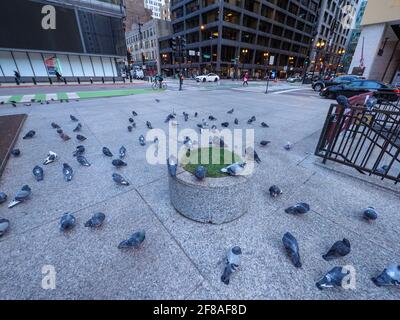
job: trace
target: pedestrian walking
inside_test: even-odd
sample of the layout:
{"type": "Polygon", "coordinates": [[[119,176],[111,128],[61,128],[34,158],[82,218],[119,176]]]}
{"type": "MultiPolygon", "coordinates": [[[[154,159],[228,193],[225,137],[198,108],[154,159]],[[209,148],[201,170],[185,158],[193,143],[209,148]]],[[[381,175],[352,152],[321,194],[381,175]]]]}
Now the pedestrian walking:
{"type": "Polygon", "coordinates": [[[248,86],[248,80],[249,76],[248,72],[245,72],[243,79],[243,84],[241,85],[246,86],[244,85],[248,86]]]}

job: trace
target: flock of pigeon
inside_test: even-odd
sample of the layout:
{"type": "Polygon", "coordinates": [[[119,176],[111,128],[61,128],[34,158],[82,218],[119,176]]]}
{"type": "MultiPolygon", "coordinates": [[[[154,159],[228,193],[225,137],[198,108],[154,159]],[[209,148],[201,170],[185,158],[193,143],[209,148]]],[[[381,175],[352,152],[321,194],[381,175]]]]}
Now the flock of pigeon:
{"type": "MultiPolygon", "coordinates": [[[[317,282],[316,286],[320,289],[335,287],[342,287],[344,280],[350,272],[342,267],[334,267],[317,282]]],[[[231,275],[240,267],[240,256],[242,252],[241,247],[235,246],[228,251],[221,280],[224,284],[229,284],[231,275]]],[[[377,286],[400,285],[400,265],[393,264],[384,269],[380,275],[371,279],[377,286]]],[[[293,265],[298,269],[302,266],[298,242],[292,234],[287,231],[282,238],[283,246],[293,265]]],[[[330,260],[348,255],[351,249],[349,240],[344,239],[334,243],[327,253],[321,257],[325,260],[330,260]]],[[[127,240],[123,240],[118,246],[119,249],[130,248],[139,248],[145,239],[145,231],[141,230],[132,234],[127,240]]],[[[11,208],[29,199],[32,192],[28,185],[24,185],[16,194],[7,207],[11,208]]],[[[67,212],[60,218],[60,231],[66,231],[75,227],[76,219],[73,214],[67,212]]],[[[287,214],[302,215],[310,211],[310,206],[306,203],[298,203],[284,210],[287,214]]],[[[83,226],[91,228],[99,228],[104,222],[106,217],[104,213],[98,211],[83,226]]],[[[220,171],[233,176],[240,175],[246,166],[246,162],[231,164],[220,171]]],[[[84,155],[86,148],[82,145],[78,145],[73,154],[79,164],[87,167],[91,165],[84,155]]],[[[119,150],[119,157],[111,161],[112,165],[117,168],[128,165],[122,160],[128,151],[122,145],[119,150]]],[[[167,162],[168,171],[172,178],[176,177],[178,163],[176,158],[170,157],[167,162]]],[[[72,181],[74,173],[73,168],[64,162],[62,170],[65,181],[72,181]]],[[[368,207],[363,212],[364,218],[369,221],[376,220],[379,216],[373,207],[368,207]]],[[[44,177],[44,169],[37,164],[32,171],[36,181],[42,181],[44,177]]],[[[0,238],[6,233],[10,225],[10,221],[0,217],[0,238]]],[[[193,174],[200,180],[204,179],[207,175],[206,167],[199,165],[193,174]]],[[[128,186],[129,182],[124,177],[117,173],[113,173],[112,178],[116,184],[128,186]]],[[[71,139],[62,129],[59,125],[53,122],[50,126],[55,129],[63,141],[71,139]]],[[[50,150],[42,165],[47,165],[56,161],[58,157],[55,152],[50,150]]],[[[247,147],[246,153],[253,160],[260,164],[261,160],[255,150],[247,147]]],[[[278,186],[274,185],[269,188],[270,196],[274,198],[282,195],[282,191],[278,186]]],[[[165,123],[173,121],[172,125],[178,125],[176,113],[172,112],[166,118],[165,123]]],[[[72,132],[80,132],[83,126],[75,116],[70,115],[70,120],[78,123],[72,132]]],[[[128,131],[131,132],[136,126],[135,118],[129,117],[128,131]]],[[[190,138],[186,137],[183,142],[189,153],[193,144],[190,138]]],[[[114,158],[113,154],[107,147],[103,147],[102,151],[105,157],[114,158]]],[[[203,118],[200,124],[196,125],[201,130],[209,128],[207,121],[203,118]]],[[[23,139],[32,139],[36,133],[33,129],[24,135],[23,139]]],[[[223,139],[210,141],[210,144],[215,143],[222,148],[226,146],[223,139]]],[[[7,196],[4,192],[0,192],[0,205],[7,201],[7,196]]],[[[140,134],[138,143],[142,146],[146,145],[145,137],[140,134]]],[[[21,156],[20,150],[15,149],[10,152],[15,157],[21,156]]],[[[83,135],[77,133],[76,138],[80,142],[87,140],[83,135]]],[[[270,141],[262,140],[259,146],[264,147],[270,144],[270,141]]],[[[256,117],[252,116],[246,123],[250,124],[256,123],[256,117]]],[[[189,118],[189,114],[183,111],[183,116],[185,123],[189,118]]],[[[220,127],[229,128],[229,122],[222,122],[220,127]]],[[[291,150],[292,146],[289,142],[283,147],[287,150],[291,150]]],[[[153,129],[151,122],[146,121],[147,129],[153,129]]],[[[207,119],[214,122],[218,119],[211,115],[207,119]]],[[[261,122],[261,128],[269,128],[268,124],[261,122]]],[[[132,117],[138,117],[137,113],[132,110],[132,117]]],[[[218,126],[212,125],[211,130],[216,131],[218,126]]],[[[233,122],[236,126],[239,121],[236,117],[233,122]]],[[[226,113],[233,114],[235,109],[231,109],[226,113]]],[[[157,144],[159,139],[155,138],[153,142],[157,144]]],[[[199,113],[195,112],[194,117],[198,117],[199,113]]]]}

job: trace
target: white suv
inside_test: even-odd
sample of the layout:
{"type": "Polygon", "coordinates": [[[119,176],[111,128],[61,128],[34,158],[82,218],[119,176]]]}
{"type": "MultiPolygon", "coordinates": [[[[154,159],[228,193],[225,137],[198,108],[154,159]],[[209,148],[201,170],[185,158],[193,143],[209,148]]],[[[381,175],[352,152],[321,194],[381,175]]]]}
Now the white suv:
{"type": "Polygon", "coordinates": [[[195,78],[197,82],[216,82],[220,80],[219,76],[213,73],[210,73],[206,75],[202,75],[198,76],[195,78]]]}

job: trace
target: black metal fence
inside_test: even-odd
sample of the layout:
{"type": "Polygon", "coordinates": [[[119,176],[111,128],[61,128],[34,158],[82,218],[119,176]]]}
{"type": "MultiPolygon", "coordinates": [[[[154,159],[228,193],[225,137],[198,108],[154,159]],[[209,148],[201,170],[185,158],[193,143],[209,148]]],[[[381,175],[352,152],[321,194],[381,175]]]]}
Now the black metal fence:
{"type": "Polygon", "coordinates": [[[316,155],[323,158],[323,164],[328,160],[337,162],[354,168],[363,174],[376,175],[384,179],[394,180],[396,184],[400,182],[400,106],[399,100],[394,103],[392,102],[382,101],[371,110],[368,110],[364,107],[354,107],[346,108],[340,105],[331,104],[315,153],[316,155]]]}

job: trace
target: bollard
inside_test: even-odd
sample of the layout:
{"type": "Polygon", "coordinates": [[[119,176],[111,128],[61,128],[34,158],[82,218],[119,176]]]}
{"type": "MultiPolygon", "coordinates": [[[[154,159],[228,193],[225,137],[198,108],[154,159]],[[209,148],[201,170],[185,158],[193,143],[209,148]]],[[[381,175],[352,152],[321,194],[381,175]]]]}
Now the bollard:
{"type": "Polygon", "coordinates": [[[77,80],[78,84],[82,83],[80,82],[80,78],[78,76],[77,80]]]}
{"type": "Polygon", "coordinates": [[[114,76],[112,79],[112,80],[115,85],[115,83],[116,81],[114,76]]]}
{"type": "Polygon", "coordinates": [[[125,83],[125,77],[122,78],[124,83],[125,83]]]}
{"type": "Polygon", "coordinates": [[[53,83],[51,77],[48,78],[49,80],[50,85],[54,84],[53,83]]]}
{"type": "Polygon", "coordinates": [[[93,80],[94,79],[90,78],[90,83],[93,84],[93,80]]]}
{"type": "Polygon", "coordinates": [[[67,81],[65,77],[64,78],[64,83],[67,84],[67,81]]]}
{"type": "Polygon", "coordinates": [[[104,85],[105,82],[104,77],[102,77],[102,82],[104,85]]]}

